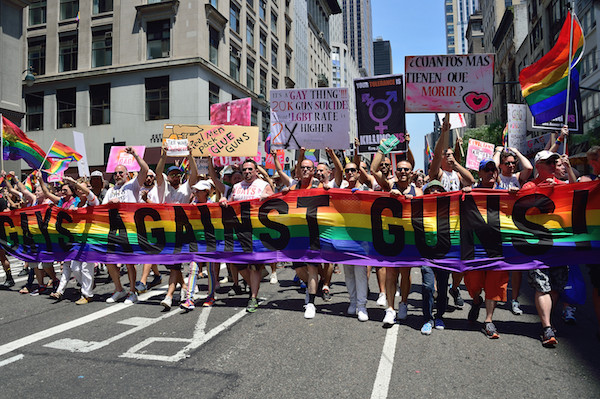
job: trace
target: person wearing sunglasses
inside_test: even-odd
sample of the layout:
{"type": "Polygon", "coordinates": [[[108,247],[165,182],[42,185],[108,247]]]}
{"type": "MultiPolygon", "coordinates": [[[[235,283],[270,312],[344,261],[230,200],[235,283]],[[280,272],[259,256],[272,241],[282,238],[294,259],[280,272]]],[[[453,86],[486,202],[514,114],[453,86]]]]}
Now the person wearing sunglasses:
{"type": "MultiPolygon", "coordinates": [[[[404,320],[407,318],[408,300],[411,284],[410,275],[411,267],[391,267],[385,269],[385,285],[384,294],[385,301],[383,304],[386,308],[383,324],[387,326],[392,325],[398,320],[404,320]],[[400,287],[401,299],[396,313],[394,304],[399,275],[400,277],[400,287]]],[[[410,199],[414,197],[423,195],[422,190],[411,184],[413,165],[407,160],[397,161],[395,174],[391,180],[385,173],[385,168],[381,168],[382,164],[389,160],[380,150],[374,155],[371,167],[371,171],[382,191],[389,192],[392,196],[397,197],[402,196],[406,199],[410,199]]]]}
{"type": "MultiPolygon", "coordinates": [[[[229,201],[239,201],[257,199],[264,199],[273,194],[271,187],[266,181],[262,180],[258,177],[258,167],[256,162],[251,159],[247,159],[242,165],[243,180],[233,186],[229,199],[225,198],[221,198],[219,202],[222,207],[229,207],[229,201]]],[[[264,264],[238,265],[231,264],[231,273],[235,274],[239,272],[250,285],[251,291],[251,295],[247,306],[246,311],[253,314],[258,308],[258,294],[262,277],[262,272],[264,268],[264,264]]]]}
{"type": "MultiPolygon", "coordinates": [[[[146,179],[149,168],[146,162],[138,155],[133,147],[126,147],[125,152],[132,155],[140,167],[137,177],[130,180],[127,167],[123,165],[119,165],[115,167],[114,175],[115,185],[108,189],[102,202],[103,205],[107,204],[124,203],[137,203],[139,198],[139,192],[146,179]]],[[[120,281],[120,274],[119,269],[116,264],[107,264],[107,268],[115,287],[115,292],[105,301],[108,303],[114,303],[121,299],[126,297],[125,304],[132,304],[137,302],[136,283],[136,272],[135,265],[131,264],[126,265],[130,287],[129,294],[123,287],[120,281]]]]}
{"type": "MultiPolygon", "coordinates": [[[[507,290],[509,278],[509,272],[501,270],[483,270],[473,270],[465,272],[464,281],[468,291],[473,300],[471,308],[468,314],[468,320],[472,323],[476,323],[478,318],[481,306],[485,304],[486,314],[482,331],[489,339],[498,339],[499,335],[493,321],[493,315],[498,301],[506,302],[507,298],[507,290]],[[480,294],[485,290],[485,301],[480,294]]],[[[472,188],[498,189],[502,189],[498,183],[498,169],[493,159],[485,159],[480,162],[479,169],[479,183],[472,188]]],[[[463,192],[468,193],[472,191],[471,187],[464,187],[463,192]]]]}
{"type": "Polygon", "coordinates": [[[506,148],[501,146],[497,146],[493,155],[493,159],[500,172],[498,177],[498,181],[500,188],[508,190],[511,189],[519,189],[527,180],[530,176],[533,170],[533,167],[528,159],[521,154],[517,149],[512,147],[506,148]],[[517,165],[521,164],[521,170],[517,172],[517,165]]]}

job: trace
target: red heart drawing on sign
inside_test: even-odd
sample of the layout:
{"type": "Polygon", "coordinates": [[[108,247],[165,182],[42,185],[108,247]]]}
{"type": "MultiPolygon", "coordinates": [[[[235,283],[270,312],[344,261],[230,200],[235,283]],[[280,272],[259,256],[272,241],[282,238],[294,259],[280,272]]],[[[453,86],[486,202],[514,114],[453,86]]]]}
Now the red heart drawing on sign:
{"type": "Polygon", "coordinates": [[[490,108],[491,104],[491,100],[488,94],[485,93],[469,92],[462,97],[464,102],[473,112],[477,113],[482,112],[490,108]]]}

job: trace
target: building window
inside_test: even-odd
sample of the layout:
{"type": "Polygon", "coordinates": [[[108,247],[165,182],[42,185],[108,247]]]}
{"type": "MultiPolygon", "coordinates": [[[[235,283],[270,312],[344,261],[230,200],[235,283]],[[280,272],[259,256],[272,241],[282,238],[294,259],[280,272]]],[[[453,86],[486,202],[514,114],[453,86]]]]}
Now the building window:
{"type": "Polygon", "coordinates": [[[75,70],[77,69],[77,56],[78,52],[77,35],[76,33],[69,33],[64,35],[60,36],[59,41],[59,72],[63,72],[75,70]]]}
{"type": "Polygon", "coordinates": [[[46,0],[34,0],[29,7],[29,25],[31,26],[41,24],[46,24],[46,11],[47,7],[46,4],[46,0]]]}
{"type": "Polygon", "coordinates": [[[273,75],[272,80],[272,89],[277,89],[279,85],[279,80],[275,77],[273,75]]]}
{"type": "Polygon", "coordinates": [[[210,0],[210,4],[216,9],[218,9],[218,0],[210,0]]]}
{"type": "Polygon", "coordinates": [[[68,128],[76,126],[76,88],[70,88],[68,89],[58,89],[56,93],[57,109],[57,128],[68,128]]]}
{"type": "Polygon", "coordinates": [[[109,29],[104,29],[100,30],[96,30],[92,32],[92,67],[99,67],[112,65],[112,31],[109,29]]]}
{"type": "Polygon", "coordinates": [[[209,29],[209,61],[215,65],[218,65],[218,50],[219,46],[220,36],[219,32],[211,26],[209,29]]]}
{"type": "Polygon", "coordinates": [[[147,78],[145,80],[146,102],[146,120],[150,120],[169,119],[169,76],[161,76],[163,77],[147,78]]]}
{"type": "Polygon", "coordinates": [[[247,19],[246,32],[246,43],[252,47],[254,46],[254,23],[251,19],[247,19]]]}
{"type": "Polygon", "coordinates": [[[267,38],[266,33],[264,33],[261,29],[260,35],[259,42],[259,50],[260,56],[266,59],[267,55],[266,50],[267,52],[266,44],[267,38]]]}
{"type": "Polygon", "coordinates": [[[259,17],[264,21],[266,17],[266,0],[259,0],[259,17]]]}
{"type": "Polygon", "coordinates": [[[267,92],[267,73],[265,70],[261,69],[260,72],[260,93],[261,93],[266,96],[267,92]]]}
{"type": "Polygon", "coordinates": [[[249,9],[253,9],[254,7],[254,0],[247,0],[247,6],[249,9]]]}
{"type": "Polygon", "coordinates": [[[230,59],[230,75],[234,80],[239,82],[240,80],[240,51],[234,47],[231,48],[230,59]]]}
{"type": "Polygon", "coordinates": [[[28,131],[34,131],[43,130],[43,108],[44,92],[38,92],[36,93],[26,94],[25,97],[27,119],[26,119],[28,131]]]}
{"type": "Polygon", "coordinates": [[[102,84],[100,85],[91,85],[89,89],[90,101],[90,115],[91,125],[97,125],[110,124],[110,84],[102,84]]]}
{"type": "Polygon", "coordinates": [[[255,81],[254,75],[255,71],[254,69],[255,63],[254,61],[248,58],[247,61],[247,79],[246,86],[249,90],[254,91],[255,81]]]}
{"type": "Polygon", "coordinates": [[[451,23],[455,22],[453,20],[453,15],[446,15],[446,21],[447,23],[451,23]]]}
{"type": "Polygon", "coordinates": [[[94,0],[93,3],[93,8],[92,12],[94,15],[113,11],[113,0],[94,0]]]}
{"type": "Polygon", "coordinates": [[[60,0],[60,20],[72,19],[76,17],[79,11],[79,0],[60,0]]]}
{"type": "Polygon", "coordinates": [[[271,63],[273,67],[277,68],[278,48],[278,46],[274,43],[272,43],[271,54],[271,63]]]}
{"type": "Polygon", "coordinates": [[[251,126],[258,126],[258,112],[257,108],[253,107],[251,107],[251,126]]]}
{"type": "Polygon", "coordinates": [[[46,41],[45,36],[40,37],[32,38],[28,40],[28,65],[33,69],[33,73],[40,75],[45,75],[45,58],[46,56],[45,51],[46,41]]]}
{"type": "Polygon", "coordinates": [[[232,30],[239,34],[240,32],[240,9],[234,2],[230,2],[230,21],[229,19],[230,26],[232,30]]]}
{"type": "Polygon", "coordinates": [[[147,23],[147,59],[153,59],[166,58],[170,56],[170,20],[160,20],[158,21],[152,21],[147,23]]]}
{"type": "Polygon", "coordinates": [[[271,31],[275,34],[277,34],[277,19],[278,17],[276,13],[272,12],[271,13],[271,31]]]}
{"type": "Polygon", "coordinates": [[[216,104],[220,102],[220,87],[217,85],[211,82],[209,82],[209,115],[210,113],[210,106],[214,104],[216,104]]]}
{"type": "Polygon", "coordinates": [[[286,57],[286,76],[291,76],[291,56],[288,54],[286,57]]]}

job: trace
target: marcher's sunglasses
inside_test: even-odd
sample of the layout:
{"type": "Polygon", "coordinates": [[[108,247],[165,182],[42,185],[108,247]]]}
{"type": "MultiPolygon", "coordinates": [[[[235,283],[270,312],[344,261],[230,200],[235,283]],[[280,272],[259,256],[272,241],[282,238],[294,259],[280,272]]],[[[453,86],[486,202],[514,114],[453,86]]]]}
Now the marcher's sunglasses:
{"type": "Polygon", "coordinates": [[[308,170],[312,170],[314,168],[311,166],[301,166],[300,168],[304,170],[304,169],[308,170]]]}
{"type": "Polygon", "coordinates": [[[396,171],[397,170],[399,172],[410,172],[410,168],[406,167],[397,167],[396,171]]]}
{"type": "Polygon", "coordinates": [[[243,168],[242,171],[252,171],[255,169],[253,168],[243,168]]]}
{"type": "Polygon", "coordinates": [[[503,163],[506,165],[516,165],[516,161],[507,161],[503,163]]]}
{"type": "Polygon", "coordinates": [[[349,168],[344,170],[346,174],[347,173],[354,173],[358,170],[355,168],[349,168]]]}
{"type": "Polygon", "coordinates": [[[127,172],[123,171],[115,171],[114,174],[117,175],[123,175],[127,172]]]}
{"type": "Polygon", "coordinates": [[[483,171],[488,172],[493,172],[497,170],[494,168],[489,168],[487,167],[483,169],[483,171]]]}

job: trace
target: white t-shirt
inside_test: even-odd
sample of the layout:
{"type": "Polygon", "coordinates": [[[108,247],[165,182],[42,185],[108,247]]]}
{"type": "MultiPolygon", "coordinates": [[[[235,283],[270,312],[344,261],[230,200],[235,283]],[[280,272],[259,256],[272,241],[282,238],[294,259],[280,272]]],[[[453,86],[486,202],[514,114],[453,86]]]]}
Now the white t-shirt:
{"type": "Polygon", "coordinates": [[[150,189],[149,189],[145,186],[141,186],[140,190],[139,191],[139,195],[138,202],[140,203],[144,203],[143,198],[142,200],[142,195],[144,192],[148,192],[148,197],[147,195],[148,203],[161,203],[159,196],[158,189],[155,183],[150,189]]]}
{"type": "Polygon", "coordinates": [[[261,196],[265,190],[268,185],[266,181],[259,179],[255,179],[250,185],[244,181],[235,184],[231,191],[230,200],[232,201],[249,200],[261,198],[261,196]]]}
{"type": "Polygon", "coordinates": [[[456,171],[452,171],[450,172],[442,170],[441,184],[447,192],[452,191],[457,191],[461,189],[460,177],[456,171]]]}
{"type": "Polygon", "coordinates": [[[113,199],[117,197],[118,202],[125,203],[137,203],[139,196],[140,186],[136,178],[127,182],[120,186],[114,186],[108,189],[104,198],[102,204],[106,204],[113,199]]]}
{"type": "Polygon", "coordinates": [[[158,193],[158,197],[160,198],[159,203],[178,204],[189,204],[191,199],[192,194],[191,187],[189,184],[189,179],[185,184],[180,184],[177,189],[173,188],[167,180],[167,176],[163,173],[163,184],[157,187],[158,193]]]}
{"type": "Polygon", "coordinates": [[[518,179],[514,173],[512,176],[505,176],[501,174],[499,176],[499,180],[498,187],[502,189],[507,190],[512,188],[516,188],[518,189],[520,188],[520,184],[518,179]]]}

